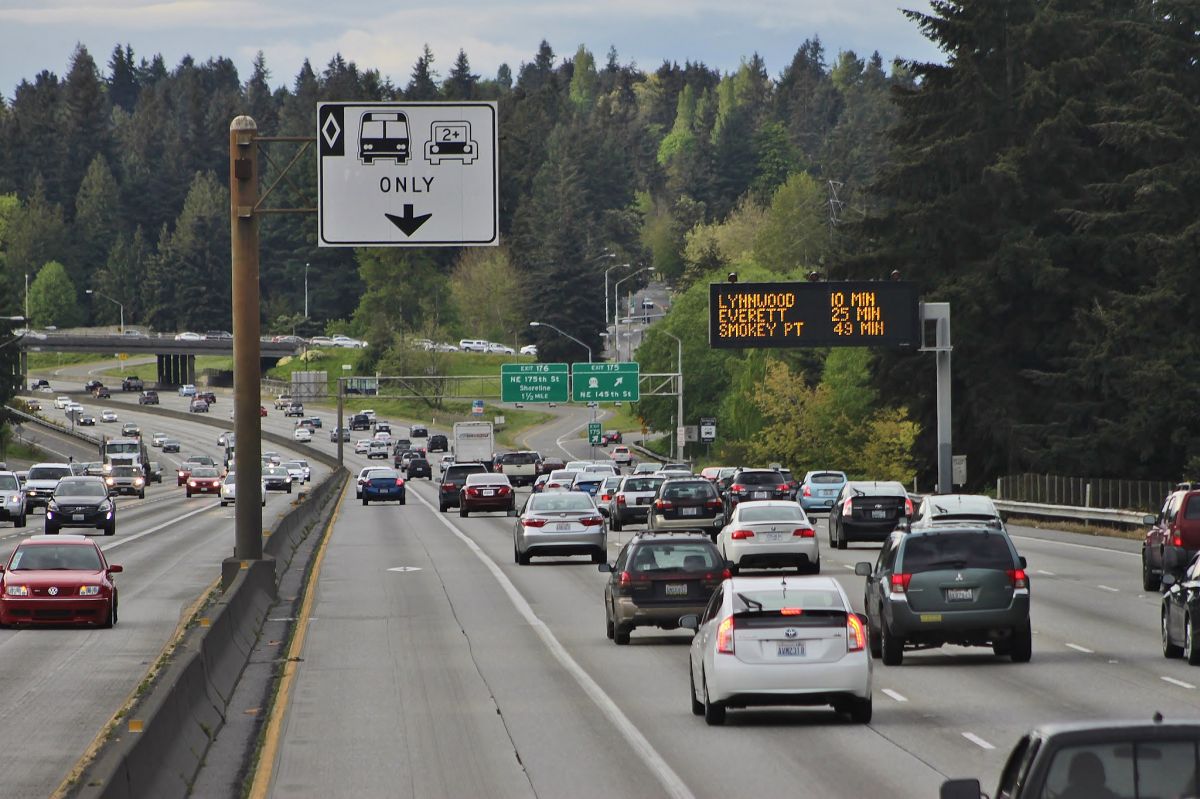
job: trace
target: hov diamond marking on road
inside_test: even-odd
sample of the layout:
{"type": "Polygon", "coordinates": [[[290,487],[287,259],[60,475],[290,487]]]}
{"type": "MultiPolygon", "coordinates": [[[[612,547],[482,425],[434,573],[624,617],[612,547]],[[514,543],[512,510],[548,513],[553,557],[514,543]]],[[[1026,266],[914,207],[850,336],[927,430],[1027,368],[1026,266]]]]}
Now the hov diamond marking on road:
{"type": "Polygon", "coordinates": [[[399,567],[395,567],[387,569],[387,571],[392,572],[404,573],[411,572],[416,572],[421,571],[421,567],[404,566],[399,567]]]}

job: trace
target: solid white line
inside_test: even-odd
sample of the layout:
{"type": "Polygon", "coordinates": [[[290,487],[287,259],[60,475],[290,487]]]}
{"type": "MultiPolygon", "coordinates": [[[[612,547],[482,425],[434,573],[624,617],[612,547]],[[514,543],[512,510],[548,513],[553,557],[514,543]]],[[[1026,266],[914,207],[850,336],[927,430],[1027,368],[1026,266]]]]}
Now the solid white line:
{"type": "Polygon", "coordinates": [[[1114,593],[1119,592],[1120,589],[1101,584],[1097,584],[1096,588],[1110,592],[1114,593]]]}
{"type": "Polygon", "coordinates": [[[576,681],[590,698],[626,738],[636,753],[659,780],[668,796],[684,799],[693,799],[693,794],[681,778],[616,704],[567,651],[546,625],[536,614],[521,593],[493,559],[415,490],[412,495],[432,512],[438,520],[466,545],[492,574],[519,613],[537,634],[557,661],[576,681]]]}
{"type": "Polygon", "coordinates": [[[844,568],[848,569],[852,571],[855,569],[855,566],[851,564],[842,564],[844,568]]]}
{"type": "Polygon", "coordinates": [[[220,507],[218,503],[214,503],[184,514],[172,520],[100,547],[104,551],[106,552],[161,530],[175,525],[182,520],[220,507]]]}
{"type": "Polygon", "coordinates": [[[1028,536],[1014,535],[1010,535],[1010,538],[1052,544],[1062,546],[1087,549],[1092,551],[1131,556],[1140,558],[1140,552],[1130,552],[1091,545],[1087,545],[1070,542],[1057,541],[1052,539],[1028,536]]]}
{"type": "Polygon", "coordinates": [[[1166,676],[1161,676],[1160,679],[1168,683],[1187,689],[1195,689],[1196,686],[1187,682],[1166,676]]]}
{"type": "Polygon", "coordinates": [[[991,750],[995,748],[992,744],[978,736],[970,732],[963,732],[962,736],[979,747],[986,750],[991,750]]]}
{"type": "Polygon", "coordinates": [[[1094,650],[1089,649],[1079,645],[1072,643],[1065,643],[1066,647],[1070,648],[1076,651],[1086,654],[1094,654],[1094,650]]]}
{"type": "Polygon", "coordinates": [[[881,692],[898,702],[908,702],[907,698],[892,689],[883,688],[881,692]]]}
{"type": "Polygon", "coordinates": [[[1056,573],[1044,570],[1037,570],[1036,573],[1040,575],[1055,577],[1056,573]]]}

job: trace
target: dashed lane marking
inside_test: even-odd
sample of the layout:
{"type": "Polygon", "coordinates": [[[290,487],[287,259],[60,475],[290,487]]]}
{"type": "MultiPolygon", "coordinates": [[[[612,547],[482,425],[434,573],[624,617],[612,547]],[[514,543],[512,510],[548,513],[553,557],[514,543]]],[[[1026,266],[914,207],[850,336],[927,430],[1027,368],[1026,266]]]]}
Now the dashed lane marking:
{"type": "Polygon", "coordinates": [[[1071,643],[1065,643],[1066,647],[1085,654],[1094,654],[1094,650],[1087,648],[1077,644],[1071,643]]]}
{"type": "Polygon", "coordinates": [[[892,689],[885,688],[880,690],[886,695],[898,702],[908,702],[907,698],[892,689]]]}
{"type": "Polygon", "coordinates": [[[1197,687],[1190,683],[1167,676],[1161,676],[1160,679],[1170,684],[1187,689],[1194,689],[1197,687]]]}
{"type": "Polygon", "coordinates": [[[982,738],[970,732],[963,732],[961,736],[984,750],[992,750],[996,747],[982,738]]]}

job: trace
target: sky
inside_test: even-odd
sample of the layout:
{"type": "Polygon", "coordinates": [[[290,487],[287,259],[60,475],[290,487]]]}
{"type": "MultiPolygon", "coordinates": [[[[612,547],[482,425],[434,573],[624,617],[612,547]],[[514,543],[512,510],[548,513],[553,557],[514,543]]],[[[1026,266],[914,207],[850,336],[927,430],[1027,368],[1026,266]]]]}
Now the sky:
{"type": "Polygon", "coordinates": [[[474,72],[492,78],[503,62],[516,74],[521,63],[531,61],[542,38],[548,41],[559,57],[570,57],[582,43],[602,66],[610,46],[615,46],[620,61],[653,71],[664,60],[703,62],[726,73],[735,70],[743,57],[759,52],[773,77],[783,71],[804,39],[819,34],[831,59],[842,49],[866,56],[877,49],[887,63],[896,57],[941,61],[945,59],[900,12],[901,7],[928,11],[928,0],[444,0],[420,2],[405,0],[0,0],[0,93],[10,99],[18,83],[48,69],[63,77],[76,44],[84,44],[103,72],[115,44],[130,44],[137,60],[160,52],[171,69],[187,54],[200,62],[222,55],[233,60],[244,82],[256,53],[263,51],[273,86],[290,86],[306,57],[319,73],[336,52],[363,69],[375,69],[403,87],[425,42],[433,49],[435,68],[444,78],[459,49],[465,49],[474,72]]]}

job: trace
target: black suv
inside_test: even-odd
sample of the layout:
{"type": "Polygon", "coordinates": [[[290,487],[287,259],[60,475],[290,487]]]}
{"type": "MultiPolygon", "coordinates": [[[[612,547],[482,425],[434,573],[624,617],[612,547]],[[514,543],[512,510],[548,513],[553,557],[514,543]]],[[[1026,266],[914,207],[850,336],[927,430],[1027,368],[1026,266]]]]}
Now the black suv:
{"type": "Polygon", "coordinates": [[[726,519],[730,516],[740,501],[747,500],[773,500],[790,498],[790,491],[785,478],[779,471],[768,469],[739,469],[731,478],[724,492],[726,519]]]}
{"type": "Polygon", "coordinates": [[[446,436],[441,434],[436,434],[429,437],[428,442],[428,452],[444,452],[448,451],[448,440],[446,436]]]}
{"type": "Polygon", "coordinates": [[[143,390],[138,398],[138,405],[159,405],[160,403],[158,392],[155,390],[143,390]]]}
{"type": "Polygon", "coordinates": [[[135,375],[129,375],[122,379],[121,389],[123,392],[136,391],[142,391],[144,388],[144,381],[135,375]]]}
{"type": "Polygon", "coordinates": [[[446,512],[450,507],[458,508],[460,503],[460,492],[465,484],[468,475],[475,474],[488,473],[486,466],[481,463],[470,463],[460,464],[456,463],[448,467],[443,471],[439,488],[439,511],[446,512]]]}
{"type": "Polygon", "coordinates": [[[635,534],[624,546],[613,563],[599,564],[599,571],[610,573],[604,591],[606,635],[618,645],[628,644],[632,630],[640,626],[652,626],[670,630],[677,629],[680,616],[703,613],[714,591],[730,573],[716,546],[705,534],[693,532],[660,532],[648,531],[635,534]]]}
{"type": "Polygon", "coordinates": [[[903,485],[893,481],[853,481],[845,484],[829,513],[828,526],[830,546],[843,550],[853,541],[883,542],[898,528],[903,526],[914,515],[914,506],[903,485]]]}
{"type": "Polygon", "coordinates": [[[410,431],[411,438],[425,438],[429,436],[427,428],[421,425],[412,425],[410,431]]]}
{"type": "Polygon", "coordinates": [[[874,567],[868,562],[856,563],[855,574],[866,577],[864,605],[868,619],[868,636],[872,656],[882,658],[885,665],[900,665],[905,645],[915,649],[937,648],[949,643],[962,646],[991,646],[996,656],[1010,656],[1015,663],[1027,662],[1031,659],[1030,588],[1025,559],[1019,555],[1006,532],[1001,528],[981,526],[927,529],[892,533],[883,545],[874,567]]]}
{"type": "Polygon", "coordinates": [[[431,480],[432,476],[431,466],[427,460],[423,458],[414,458],[409,461],[405,470],[407,478],[411,480],[419,477],[423,477],[431,480]]]}
{"type": "Polygon", "coordinates": [[[371,422],[370,417],[365,414],[359,413],[352,416],[349,423],[349,427],[351,431],[367,430],[371,428],[371,422]]]}

